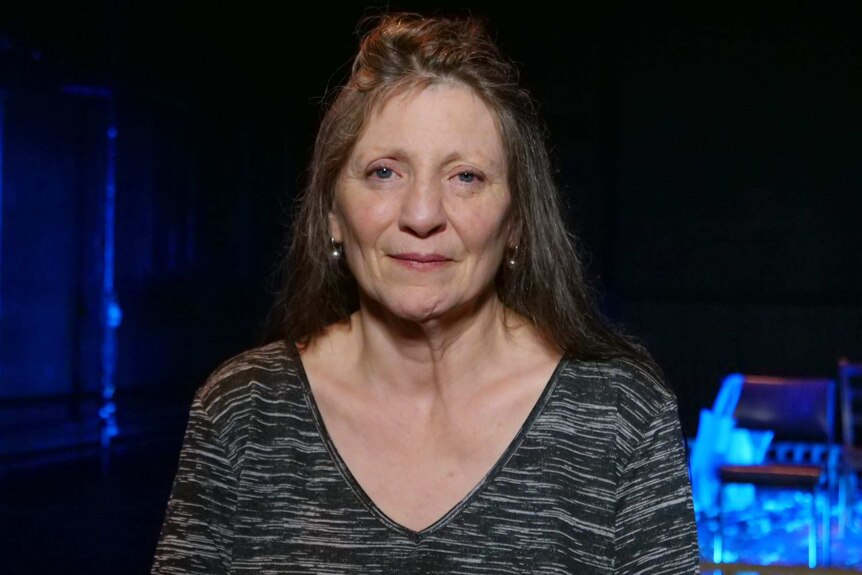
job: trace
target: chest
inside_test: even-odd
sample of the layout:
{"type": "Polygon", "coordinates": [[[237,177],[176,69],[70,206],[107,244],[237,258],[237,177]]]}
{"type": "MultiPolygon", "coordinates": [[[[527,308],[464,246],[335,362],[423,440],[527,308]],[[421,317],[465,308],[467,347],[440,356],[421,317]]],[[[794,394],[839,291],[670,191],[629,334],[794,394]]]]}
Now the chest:
{"type": "Polygon", "coordinates": [[[476,565],[496,573],[548,573],[555,572],[606,573],[608,550],[613,540],[613,515],[616,484],[611,460],[614,438],[607,424],[613,412],[597,404],[588,408],[560,400],[550,402],[514,442],[503,447],[505,455],[497,460],[490,452],[482,465],[478,457],[487,441],[474,441],[469,432],[492,425],[479,417],[480,426],[463,428],[464,434],[451,433],[453,441],[414,459],[403,448],[385,447],[387,441],[404,446],[406,438],[398,439],[396,429],[357,441],[358,449],[369,450],[369,461],[388,461],[393,467],[379,464],[377,477],[354,475],[339,453],[320,436],[313,418],[287,426],[268,426],[264,433],[250,433],[266,441],[245,454],[244,466],[255,473],[244,473],[236,525],[235,566],[238,572],[254,572],[265,556],[268,565],[289,564],[293,573],[320,573],[324,556],[327,573],[432,573],[473,572],[476,565]],[[466,454],[474,453],[479,480],[463,475],[446,476],[442,469],[471,467],[466,454]],[[429,491],[435,497],[423,498],[423,491],[429,491]]]}
{"type": "Polygon", "coordinates": [[[350,477],[379,510],[397,524],[417,532],[432,526],[467,498],[517,446],[543,389],[538,386],[534,389],[522,389],[517,393],[497,393],[493,401],[480,397],[467,399],[456,405],[419,406],[407,403],[353,400],[325,401],[318,404],[333,453],[348,471],[350,477]]]}

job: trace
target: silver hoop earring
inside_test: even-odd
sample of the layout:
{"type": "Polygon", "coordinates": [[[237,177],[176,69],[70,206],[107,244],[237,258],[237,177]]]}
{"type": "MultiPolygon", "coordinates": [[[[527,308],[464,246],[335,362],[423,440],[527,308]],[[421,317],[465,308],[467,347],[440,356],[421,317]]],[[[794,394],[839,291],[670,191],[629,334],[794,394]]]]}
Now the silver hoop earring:
{"type": "Polygon", "coordinates": [[[341,243],[337,242],[334,238],[330,237],[330,249],[329,254],[330,258],[334,260],[338,260],[342,258],[343,254],[343,248],[341,243]]]}
{"type": "Polygon", "coordinates": [[[509,253],[507,258],[506,263],[507,268],[512,269],[516,267],[517,263],[517,257],[519,248],[519,244],[516,244],[509,253]]]}

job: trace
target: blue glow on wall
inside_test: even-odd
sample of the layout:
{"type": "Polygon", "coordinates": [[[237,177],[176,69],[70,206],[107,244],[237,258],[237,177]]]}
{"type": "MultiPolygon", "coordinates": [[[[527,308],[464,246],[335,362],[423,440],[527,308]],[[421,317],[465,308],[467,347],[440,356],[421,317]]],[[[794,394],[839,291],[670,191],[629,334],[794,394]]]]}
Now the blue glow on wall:
{"type": "Polygon", "coordinates": [[[115,100],[110,96],[108,126],[106,130],[106,168],[103,204],[104,220],[102,295],[101,315],[102,325],[101,369],[101,393],[103,404],[99,411],[99,415],[102,421],[101,444],[105,456],[113,438],[119,435],[120,431],[116,415],[117,409],[114,399],[116,388],[116,372],[118,356],[117,332],[122,321],[122,311],[119,303],[114,280],[115,252],[116,187],[117,140],[118,134],[116,123],[115,100]]]}
{"type": "Polygon", "coordinates": [[[118,130],[111,91],[99,87],[73,86],[58,90],[15,88],[0,99],[0,283],[0,418],[13,432],[0,439],[0,457],[11,458],[32,454],[71,453],[88,445],[107,449],[120,432],[115,397],[117,388],[118,332],[123,316],[115,284],[115,229],[117,190],[118,130]]]}
{"type": "MultiPolygon", "coordinates": [[[[0,325],[2,325],[4,312],[3,303],[3,224],[4,211],[3,209],[4,201],[3,187],[4,173],[3,167],[4,155],[4,137],[5,131],[4,127],[5,121],[5,101],[6,93],[0,88],[0,325]]],[[[0,360],[0,381],[2,381],[3,364],[0,360]]],[[[0,339],[0,345],[2,345],[2,339],[0,339]]]]}

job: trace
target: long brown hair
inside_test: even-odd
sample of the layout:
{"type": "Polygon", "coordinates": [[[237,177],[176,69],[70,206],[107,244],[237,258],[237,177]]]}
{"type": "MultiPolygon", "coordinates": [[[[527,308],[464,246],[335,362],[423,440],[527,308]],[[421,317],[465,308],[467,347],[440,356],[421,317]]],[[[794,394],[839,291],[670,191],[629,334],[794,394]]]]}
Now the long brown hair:
{"type": "Polygon", "coordinates": [[[358,308],[358,286],[341,260],[329,256],[328,214],[333,204],[335,182],[361,132],[368,114],[397,91],[442,81],[456,81],[472,88],[497,117],[507,155],[508,181],[513,200],[513,216],[520,240],[514,267],[501,266],[496,283],[498,297],[510,309],[529,319],[548,340],[570,355],[587,358],[629,357],[654,368],[651,358],[641,346],[612,327],[599,312],[583,272],[574,237],[566,229],[548,155],[543,125],[530,94],[518,83],[518,69],[501,53],[482,21],[472,17],[429,17],[400,13],[378,17],[363,36],[348,81],[337,91],[323,118],[315,142],[307,186],[300,196],[281,270],[283,281],[270,317],[270,336],[303,345],[328,325],[345,319],[358,308]]]}

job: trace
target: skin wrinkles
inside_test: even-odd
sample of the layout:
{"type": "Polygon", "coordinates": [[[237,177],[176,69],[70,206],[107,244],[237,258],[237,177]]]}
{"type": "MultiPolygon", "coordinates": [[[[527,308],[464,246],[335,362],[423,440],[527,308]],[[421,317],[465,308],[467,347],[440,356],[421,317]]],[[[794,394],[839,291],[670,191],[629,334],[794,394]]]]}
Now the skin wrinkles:
{"type": "Polygon", "coordinates": [[[391,99],[373,113],[336,183],[335,205],[330,216],[331,235],[344,245],[347,261],[359,285],[363,319],[352,322],[367,331],[369,320],[380,328],[391,329],[405,339],[391,350],[415,360],[441,358],[449,346],[464,339],[472,323],[492,331],[504,312],[494,292],[493,280],[507,248],[515,243],[510,224],[511,195],[508,188],[504,149],[497,124],[488,107],[467,87],[455,84],[437,84],[391,99]],[[419,262],[410,260],[410,254],[439,256],[441,261],[419,262]]]}

